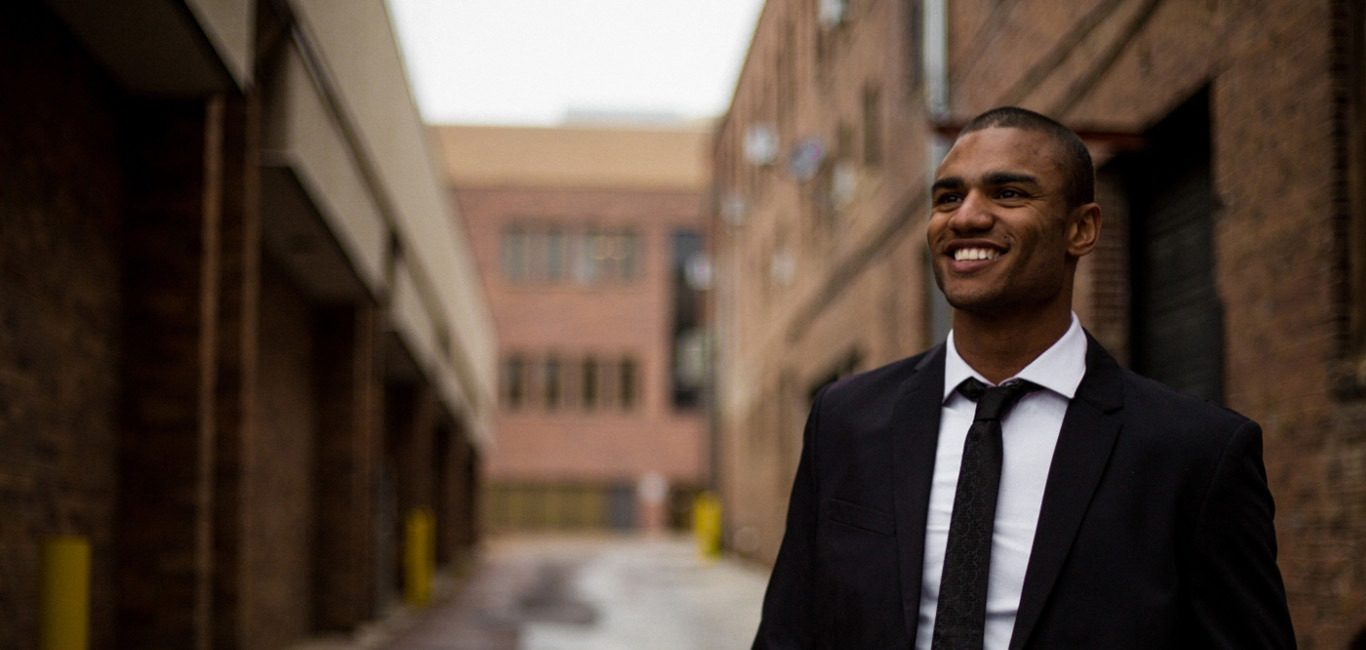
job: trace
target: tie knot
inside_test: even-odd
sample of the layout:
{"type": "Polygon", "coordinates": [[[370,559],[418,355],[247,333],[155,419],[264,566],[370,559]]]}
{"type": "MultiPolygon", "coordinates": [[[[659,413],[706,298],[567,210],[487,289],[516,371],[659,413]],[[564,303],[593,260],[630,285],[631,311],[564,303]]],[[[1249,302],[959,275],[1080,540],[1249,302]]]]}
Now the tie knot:
{"type": "Polygon", "coordinates": [[[997,386],[990,386],[973,377],[969,377],[958,387],[958,391],[969,399],[977,403],[974,421],[997,420],[1003,418],[1019,399],[1027,393],[1040,388],[1036,384],[1023,380],[1017,380],[997,386]]]}

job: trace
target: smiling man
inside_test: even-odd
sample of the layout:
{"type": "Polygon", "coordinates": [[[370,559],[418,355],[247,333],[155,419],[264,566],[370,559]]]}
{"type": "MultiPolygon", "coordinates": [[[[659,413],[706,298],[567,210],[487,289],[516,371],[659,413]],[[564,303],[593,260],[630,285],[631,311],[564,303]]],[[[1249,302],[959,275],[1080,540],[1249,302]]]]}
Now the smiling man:
{"type": "Polygon", "coordinates": [[[1007,106],[984,113],[966,126],[935,174],[927,239],[937,282],[953,309],[953,329],[945,343],[918,355],[828,386],[815,397],[789,507],[786,533],[771,577],[755,648],[915,648],[929,650],[1294,648],[1295,643],[1276,559],[1273,502],[1265,481],[1259,425],[1227,409],[1173,391],[1121,368],[1080,325],[1071,308],[1076,262],[1094,249],[1101,231],[1101,209],[1094,201],[1094,168],[1085,146],[1072,131],[1037,113],[1007,106]]]}

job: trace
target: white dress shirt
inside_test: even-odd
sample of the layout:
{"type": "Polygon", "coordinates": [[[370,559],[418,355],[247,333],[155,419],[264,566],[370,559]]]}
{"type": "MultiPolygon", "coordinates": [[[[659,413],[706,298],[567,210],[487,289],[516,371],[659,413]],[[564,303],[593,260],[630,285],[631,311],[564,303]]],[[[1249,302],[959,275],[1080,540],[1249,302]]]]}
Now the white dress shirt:
{"type": "MultiPolygon", "coordinates": [[[[1012,379],[1026,379],[1046,389],[1028,392],[1002,420],[1004,455],[992,540],[984,644],[985,650],[1006,650],[1012,634],[1050,465],[1066,410],[1085,372],[1087,339],[1074,313],[1069,330],[1056,342],[1012,379]]],[[[943,403],[926,529],[921,599],[916,648],[930,650],[948,533],[965,439],[975,413],[975,403],[957,392],[958,385],[970,376],[989,383],[966,363],[957,352],[952,331],[947,338],[943,403]]]]}

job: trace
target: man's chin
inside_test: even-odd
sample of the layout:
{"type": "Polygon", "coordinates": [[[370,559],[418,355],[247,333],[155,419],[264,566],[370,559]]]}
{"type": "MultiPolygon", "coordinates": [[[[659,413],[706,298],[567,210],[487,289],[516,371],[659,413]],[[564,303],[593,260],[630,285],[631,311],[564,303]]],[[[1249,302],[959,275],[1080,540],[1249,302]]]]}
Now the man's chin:
{"type": "Polygon", "coordinates": [[[947,303],[956,310],[984,316],[998,311],[1004,306],[997,295],[978,292],[954,291],[945,291],[944,293],[947,303]]]}

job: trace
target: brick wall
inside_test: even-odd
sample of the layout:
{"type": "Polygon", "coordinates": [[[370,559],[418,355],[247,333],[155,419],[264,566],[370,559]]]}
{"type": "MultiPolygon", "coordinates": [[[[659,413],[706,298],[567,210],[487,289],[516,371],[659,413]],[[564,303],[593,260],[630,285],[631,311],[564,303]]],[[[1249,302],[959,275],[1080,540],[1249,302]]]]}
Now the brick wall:
{"type": "MultiPolygon", "coordinates": [[[[1359,391],[1342,388],[1340,373],[1363,366],[1344,326],[1362,313],[1347,290],[1362,263],[1347,256],[1359,244],[1362,205],[1334,200],[1343,185],[1361,187],[1361,163],[1343,172],[1343,137],[1360,137],[1359,127],[1342,124],[1343,97],[1360,102],[1359,78],[1348,75],[1363,64],[1343,59],[1343,39],[1364,38],[1360,10],[1346,0],[1211,2],[1029,0],[1009,3],[969,0],[948,3],[950,125],[999,104],[1017,104],[1043,111],[1081,130],[1140,136],[1201,90],[1209,88],[1213,179],[1215,285],[1224,313],[1225,401],[1264,424],[1267,473],[1277,504],[1280,559],[1301,648],[1342,648],[1366,621],[1366,438],[1362,434],[1366,408],[1359,391]]],[[[887,63],[864,60],[851,42],[885,40],[881,52],[906,52],[905,37],[886,28],[907,23],[885,19],[870,27],[864,18],[906,3],[858,2],[848,22],[824,34],[811,26],[808,2],[768,2],[717,151],[718,192],[738,191],[751,201],[742,226],[720,224],[721,269],[739,272],[721,280],[722,314],[730,339],[723,342],[722,395],[732,542],[765,557],[777,538],[766,512],[784,508],[771,477],[787,464],[785,432],[792,418],[779,409],[787,375],[800,384],[812,375],[802,360],[854,345],[869,351],[866,366],[886,361],[896,346],[875,345],[895,316],[916,330],[915,313],[871,287],[882,281],[914,296],[923,290],[915,270],[885,264],[874,255],[858,268],[838,263],[843,252],[837,239],[831,265],[800,257],[795,280],[775,290],[768,262],[785,241],[805,237],[801,208],[781,174],[740,160],[742,127],[765,120],[791,125],[783,143],[859,122],[844,106],[860,97],[854,81],[876,75],[887,63]],[[796,313],[809,319],[800,336],[780,342],[771,330],[796,313]],[[771,96],[784,74],[799,79],[784,117],[771,96]],[[808,51],[822,45],[830,66],[823,77],[808,51]],[[833,297],[814,310],[796,307],[813,294],[833,297]],[[836,282],[846,291],[822,294],[803,287],[836,282]],[[785,34],[796,34],[796,46],[784,46],[785,34]]],[[[1106,163],[1126,146],[1122,139],[1097,141],[1105,224],[1101,247],[1079,267],[1076,307],[1084,323],[1123,360],[1130,357],[1129,233],[1133,232],[1127,190],[1106,163]]],[[[904,148],[923,161],[927,156],[913,133],[931,128],[913,92],[892,109],[886,151],[904,148]]],[[[909,165],[901,174],[882,177],[880,191],[912,196],[925,171],[909,165]]],[[[881,208],[857,199],[846,210],[850,233],[877,221],[881,208]]],[[[921,255],[911,235],[885,248],[921,255]]]]}
{"type": "Polygon", "coordinates": [[[244,593],[243,494],[252,436],[256,356],[256,313],[259,243],[254,174],[253,111],[249,99],[221,97],[203,101],[143,101],[128,103],[123,125],[128,194],[125,248],[125,391],[119,461],[118,605],[119,641],[145,647],[178,647],[192,642],[237,648],[243,631],[244,593]]]}
{"type": "Polygon", "coordinates": [[[23,650],[37,647],[38,555],[42,539],[59,533],[85,536],[93,543],[91,647],[113,648],[115,464],[124,308],[120,248],[124,236],[120,201],[125,185],[119,166],[117,112],[120,98],[48,15],[20,3],[7,3],[0,11],[0,59],[22,63],[0,67],[0,126],[0,282],[0,513],[0,646],[23,650]]]}
{"type": "Polygon", "coordinates": [[[190,103],[179,105],[138,105],[124,135],[135,143],[128,161],[129,210],[126,241],[126,311],[124,420],[120,441],[118,600],[119,643],[148,648],[191,644],[209,630],[212,565],[208,552],[211,532],[213,421],[205,411],[211,404],[216,355],[207,342],[214,341],[216,294],[206,292],[206,278],[216,277],[217,267],[201,253],[211,248],[217,225],[203,211],[204,181],[205,105],[190,103]]]}
{"type": "MultiPolygon", "coordinates": [[[[1334,177],[1330,49],[1335,27],[1329,17],[1330,2],[1241,4],[1158,3],[1149,14],[1137,3],[1093,6],[1098,12],[1111,8],[1080,48],[1113,53],[1114,60],[1093,57],[1083,66],[1080,56],[1045,67],[1050,46],[1076,35],[1076,29],[1042,29],[1044,47],[1019,40],[1024,28],[1002,27],[983,39],[992,60],[1004,60],[1035,73],[1033,85],[1015,84],[1019,100],[1079,125],[1107,125],[1139,134],[1160,120],[1203,84],[1210,84],[1214,180],[1215,278],[1224,313],[1226,403],[1263,423],[1269,480],[1277,500],[1280,559],[1301,648],[1341,648],[1362,624],[1366,563],[1360,562],[1366,529],[1357,506],[1366,490],[1362,478],[1361,403],[1333,398],[1330,369],[1343,352],[1337,344],[1342,307],[1333,292],[1341,267],[1330,219],[1334,177]],[[1191,28],[1219,35],[1213,39],[1190,33],[1191,28]]],[[[961,84],[963,114],[1011,99],[1002,86],[961,84]]],[[[1107,211],[1122,213],[1125,196],[1110,195],[1107,211]]],[[[1066,3],[1034,2],[1040,13],[1066,3]]],[[[1111,277],[1100,257],[1090,270],[1111,277]]],[[[1094,291],[1110,282],[1094,279],[1094,291]]]]}
{"type": "Polygon", "coordinates": [[[249,591],[257,577],[250,570],[252,546],[262,544],[250,535],[257,529],[250,497],[257,484],[251,464],[260,440],[258,414],[261,308],[261,239],[257,132],[260,114],[256,96],[217,96],[207,104],[205,214],[218,224],[204,253],[206,265],[213,269],[206,279],[206,296],[214,300],[212,339],[201,343],[214,354],[214,375],[210,380],[212,405],[201,407],[213,417],[212,486],[212,556],[206,559],[214,568],[211,621],[214,646],[235,648],[256,631],[254,594],[249,591]]]}
{"type": "MultiPolygon", "coordinates": [[[[377,563],[395,561],[398,551],[376,536],[376,521],[385,508],[379,470],[383,445],[384,311],[374,304],[318,306],[272,264],[262,271],[259,108],[252,94],[188,99],[126,98],[38,1],[0,7],[0,54],[14,64],[0,68],[0,237],[0,513],[0,648],[37,648],[38,554],[44,538],[59,534],[83,535],[93,543],[91,648],[281,648],[318,631],[351,631],[380,612],[377,563]]],[[[416,449],[410,464],[426,466],[429,479],[408,500],[434,501],[439,476],[446,491],[448,560],[472,546],[473,450],[450,425],[444,464],[416,449]]],[[[449,420],[427,390],[428,431],[449,420]]],[[[413,476],[406,466],[392,476],[413,476]]]]}
{"type": "Polygon", "coordinates": [[[241,648],[284,648],[308,635],[313,629],[315,511],[314,476],[321,469],[315,466],[316,403],[312,306],[284,274],[267,264],[261,288],[260,327],[259,399],[253,436],[248,445],[243,472],[243,526],[241,583],[243,615],[241,648]]]}
{"type": "Polygon", "coordinates": [[[429,387],[418,385],[391,385],[386,395],[386,415],[389,419],[390,427],[387,434],[395,439],[399,469],[397,495],[400,513],[405,516],[415,508],[432,508],[435,494],[434,457],[438,407],[435,393],[429,387]]]}
{"type": "MultiPolygon", "coordinates": [[[[1227,303],[1230,339],[1227,362],[1231,403],[1261,421],[1265,429],[1267,472],[1277,499],[1281,563],[1302,648],[1338,648],[1366,625],[1366,466],[1366,440],[1361,433],[1366,411],[1360,397],[1334,397],[1331,368],[1338,362],[1356,363],[1357,359],[1339,345],[1342,320],[1350,308],[1334,290],[1344,271],[1332,225],[1335,139],[1330,51],[1336,29],[1351,29],[1332,22],[1329,10],[1336,2],[1323,1],[1262,7],[1250,12],[1227,11],[1223,25],[1233,65],[1214,82],[1216,179],[1228,214],[1217,225],[1221,246],[1220,284],[1227,303]]],[[[1350,218],[1361,220],[1360,205],[1350,218]]]]}
{"type": "MultiPolygon", "coordinates": [[[[627,356],[637,361],[640,399],[634,407],[603,406],[584,410],[572,398],[559,408],[547,408],[536,391],[523,409],[502,409],[496,420],[498,443],[487,458],[487,477],[491,482],[633,484],[646,472],[659,472],[674,484],[696,486],[704,480],[705,447],[704,424],[700,411],[676,411],[671,404],[671,236],[676,229],[702,230],[700,196],[697,192],[595,189],[461,187],[455,193],[491,303],[499,336],[500,356],[521,352],[534,364],[553,354],[574,368],[589,356],[612,362],[627,356]],[[630,228],[641,234],[640,277],[633,282],[583,286],[569,279],[553,284],[520,284],[504,281],[499,266],[500,237],[505,227],[515,223],[554,224],[563,227],[630,228]]],[[[538,391],[539,382],[533,379],[530,390],[538,391]]],[[[576,387],[572,381],[564,389],[571,392],[576,387]]]]}
{"type": "Polygon", "coordinates": [[[721,340],[718,387],[729,544],[744,554],[771,561],[776,554],[810,396],[824,382],[852,371],[865,370],[921,350],[930,343],[930,308],[933,283],[925,263],[924,226],[928,204],[928,148],[933,138],[924,113],[923,77],[919,69],[919,3],[880,1],[849,3],[840,25],[822,26],[809,2],[770,2],[765,6],[731,109],[718,135],[715,159],[717,194],[745,207],[736,213],[718,216],[715,241],[719,275],[715,295],[721,340]],[[745,158],[745,134],[763,123],[777,127],[782,152],[773,164],[756,164],[745,158]],[[823,169],[808,178],[794,174],[785,161],[799,143],[815,141],[824,147],[823,169]]]}
{"type": "Polygon", "coordinates": [[[474,501],[477,495],[474,483],[474,450],[464,430],[448,417],[443,417],[436,431],[437,443],[433,458],[435,479],[433,507],[436,518],[437,536],[436,560],[440,566],[461,567],[473,558],[475,539],[473,524],[475,520],[474,501]]]}
{"type": "Polygon", "coordinates": [[[314,599],[316,628],[323,631],[351,630],[377,613],[374,577],[375,523],[375,499],[382,440],[379,424],[382,405],[379,368],[379,310],[371,305],[318,307],[313,316],[316,399],[316,482],[314,599]]]}

